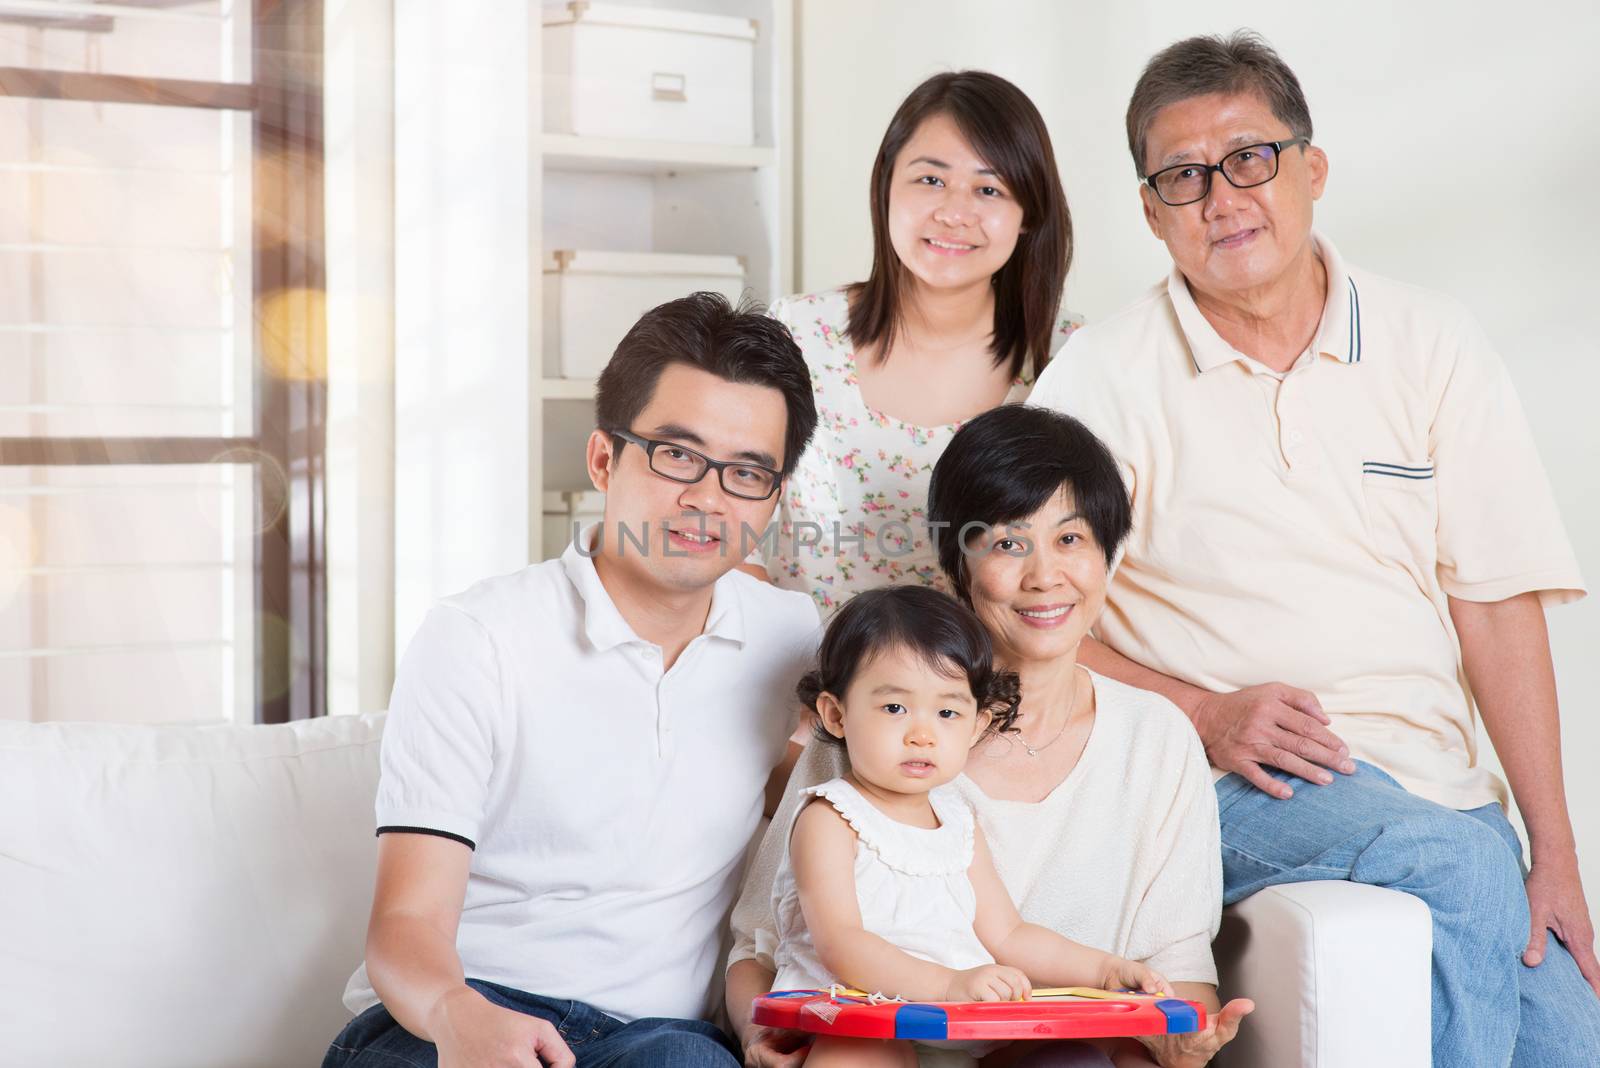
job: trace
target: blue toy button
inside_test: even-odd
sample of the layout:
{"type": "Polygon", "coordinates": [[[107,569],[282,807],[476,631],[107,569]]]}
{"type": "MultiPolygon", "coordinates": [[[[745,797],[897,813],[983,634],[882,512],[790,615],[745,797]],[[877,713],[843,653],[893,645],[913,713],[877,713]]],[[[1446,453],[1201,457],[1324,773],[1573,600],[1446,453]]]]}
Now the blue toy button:
{"type": "Polygon", "coordinates": [[[1193,1007],[1184,1001],[1176,999],[1164,999],[1155,1003],[1156,1007],[1167,1017],[1167,1033],[1172,1034],[1191,1033],[1199,1030],[1198,1015],[1193,1007]]]}
{"type": "Polygon", "coordinates": [[[899,1039],[942,1040],[947,1038],[948,1030],[947,1012],[937,1006],[921,1004],[908,1004],[899,1008],[895,1017],[895,1037],[899,1039]]]}

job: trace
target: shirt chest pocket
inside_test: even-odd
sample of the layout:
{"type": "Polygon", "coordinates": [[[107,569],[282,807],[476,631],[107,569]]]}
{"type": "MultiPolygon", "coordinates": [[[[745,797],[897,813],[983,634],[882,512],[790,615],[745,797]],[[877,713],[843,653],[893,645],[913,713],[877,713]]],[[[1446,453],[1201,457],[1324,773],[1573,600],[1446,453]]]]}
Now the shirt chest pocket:
{"type": "Polygon", "coordinates": [[[1422,578],[1424,573],[1431,573],[1437,564],[1438,500],[1434,466],[1430,460],[1368,460],[1363,462],[1361,478],[1363,502],[1369,535],[1378,555],[1402,565],[1422,578]]]}

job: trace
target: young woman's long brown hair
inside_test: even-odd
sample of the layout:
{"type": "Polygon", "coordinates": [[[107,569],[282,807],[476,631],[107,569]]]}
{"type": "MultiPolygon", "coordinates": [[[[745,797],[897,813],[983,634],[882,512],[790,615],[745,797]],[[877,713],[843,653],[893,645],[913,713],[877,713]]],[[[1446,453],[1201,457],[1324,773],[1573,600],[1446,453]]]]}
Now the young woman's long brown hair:
{"type": "Polygon", "coordinates": [[[1012,376],[1020,374],[1030,356],[1035,375],[1047,364],[1065,279],[1072,259],[1071,217],[1044,121],[1026,94],[1004,78],[980,70],[937,74],[919,85],[896,110],[880,145],[870,180],[874,261],[869,279],[849,286],[849,336],[856,349],[872,348],[886,359],[901,323],[908,273],[892,247],[888,220],[890,189],[895,163],[901,150],[923,121],[935,115],[949,115],[974,150],[997,174],[1023,209],[1022,231],[1012,255],[993,278],[995,305],[992,351],[997,367],[1009,362],[1012,376]]]}

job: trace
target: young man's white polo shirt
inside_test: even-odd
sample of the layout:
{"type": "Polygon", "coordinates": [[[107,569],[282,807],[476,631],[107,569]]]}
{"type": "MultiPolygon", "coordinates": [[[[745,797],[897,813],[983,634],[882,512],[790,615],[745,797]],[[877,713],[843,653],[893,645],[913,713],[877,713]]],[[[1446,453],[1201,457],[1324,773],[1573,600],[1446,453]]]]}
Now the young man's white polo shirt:
{"type": "Polygon", "coordinates": [[[1313,235],[1329,287],[1321,323],[1308,349],[1287,372],[1277,373],[1228,345],[1202,315],[1178,269],[1133,307],[1076,333],[1037,383],[1029,401],[1080,417],[1115,453],[1130,484],[1135,519],[1097,631],[1113,649],[1156,670],[1215,692],[1279,681],[1314,691],[1354,756],[1375,763],[1419,795],[1460,810],[1507,798],[1504,785],[1478,762],[1474,708],[1465,686],[1448,597],[1487,603],[1538,590],[1548,604],[1577,598],[1585,588],[1527,423],[1504,365],[1466,308],[1426,290],[1347,267],[1329,241],[1313,235]]]}
{"type": "MultiPolygon", "coordinates": [[[[716,582],[705,628],[664,673],[660,647],[639,638],[622,618],[580,545],[593,545],[591,527],[558,559],[485,581],[435,607],[415,637],[400,668],[383,739],[376,812],[379,831],[418,831],[456,839],[474,847],[456,944],[467,976],[537,994],[586,1002],[620,1019],[706,1016],[724,923],[738,885],[741,862],[762,811],[763,787],[794,725],[794,684],[811,663],[821,633],[811,598],[732,571],[716,582]]],[[[377,1002],[363,967],[352,978],[344,1002],[356,1013],[377,1002]]]]}

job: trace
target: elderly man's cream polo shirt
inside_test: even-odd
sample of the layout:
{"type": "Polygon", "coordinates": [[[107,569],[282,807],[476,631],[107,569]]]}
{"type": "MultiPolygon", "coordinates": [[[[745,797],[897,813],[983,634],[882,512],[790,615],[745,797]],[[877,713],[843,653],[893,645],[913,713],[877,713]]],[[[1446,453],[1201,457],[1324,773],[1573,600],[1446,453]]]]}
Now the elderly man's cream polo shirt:
{"type": "Polygon", "coordinates": [[[1278,680],[1314,691],[1354,756],[1380,766],[1419,795],[1460,810],[1505,798],[1504,784],[1478,765],[1475,720],[1446,597],[1488,603],[1538,590],[1547,605],[1583,596],[1583,582],[1512,383],[1483,332],[1464,307],[1427,291],[1348,268],[1320,235],[1315,243],[1328,275],[1328,298],[1315,340],[1288,372],[1279,374],[1229,346],[1202,316],[1178,270],[1133,307],[1078,332],[1038,382],[1030,401],[1078,416],[1107,443],[1123,466],[1133,499],[1134,525],[1097,632],[1113,649],[1158,671],[1215,692],[1278,680]]]}

